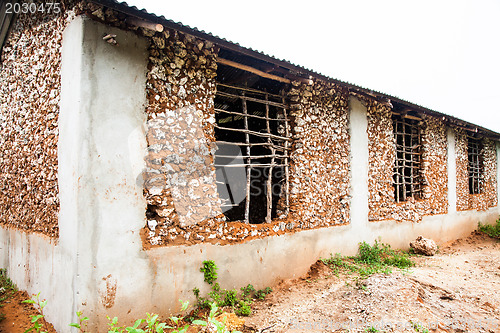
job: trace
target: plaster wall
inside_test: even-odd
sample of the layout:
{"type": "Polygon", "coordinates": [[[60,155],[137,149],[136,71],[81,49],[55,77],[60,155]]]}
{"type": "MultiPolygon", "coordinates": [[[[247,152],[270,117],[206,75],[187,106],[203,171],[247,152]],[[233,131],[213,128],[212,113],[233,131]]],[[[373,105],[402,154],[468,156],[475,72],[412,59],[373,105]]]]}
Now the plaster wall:
{"type": "Polygon", "coordinates": [[[58,331],[63,332],[67,331],[68,324],[74,320],[72,310],[74,306],[74,282],[73,278],[75,274],[74,267],[74,259],[70,250],[54,243],[49,237],[35,233],[27,233],[18,229],[7,228],[0,226],[0,267],[7,269],[8,274],[20,290],[24,290],[31,294],[40,293],[40,298],[49,300],[48,304],[44,310],[45,315],[58,331]]]}
{"type": "Polygon", "coordinates": [[[60,242],[73,244],[76,274],[74,278],[75,310],[80,310],[89,315],[97,325],[105,323],[105,314],[112,316],[123,312],[123,304],[133,305],[132,316],[140,316],[147,305],[140,301],[145,298],[143,292],[148,289],[148,270],[139,233],[145,222],[146,202],[142,193],[142,175],[146,145],[144,126],[146,118],[144,111],[147,55],[147,41],[132,33],[100,24],[79,16],[70,25],[64,35],[62,76],[64,85],[62,93],[59,152],[61,197],[60,242]],[[107,34],[115,34],[118,45],[111,45],[101,39],[107,34]],[[80,60],[74,63],[74,55],[79,55],[80,60]]]}
{"type": "Polygon", "coordinates": [[[349,100],[350,110],[350,119],[349,119],[351,143],[351,170],[350,174],[351,182],[351,221],[352,227],[361,230],[365,230],[368,219],[369,213],[368,201],[369,197],[368,186],[368,164],[369,156],[367,127],[368,129],[367,109],[359,99],[351,96],[349,100]]]}
{"type": "Polygon", "coordinates": [[[455,134],[454,129],[448,128],[447,133],[448,150],[447,161],[448,165],[447,169],[448,175],[448,213],[455,213],[457,210],[457,189],[455,185],[457,180],[456,161],[455,138],[455,134]]]}

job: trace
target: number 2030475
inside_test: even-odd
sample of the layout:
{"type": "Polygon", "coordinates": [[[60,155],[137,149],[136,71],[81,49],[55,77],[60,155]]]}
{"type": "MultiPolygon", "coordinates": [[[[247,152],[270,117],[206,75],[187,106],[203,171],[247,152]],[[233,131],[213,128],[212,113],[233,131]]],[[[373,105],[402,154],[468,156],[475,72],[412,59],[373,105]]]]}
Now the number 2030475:
{"type": "Polygon", "coordinates": [[[55,2],[33,3],[25,3],[27,2],[19,3],[14,3],[6,2],[6,14],[30,14],[43,13],[50,14],[54,13],[57,14],[61,12],[60,3],[55,2]]]}

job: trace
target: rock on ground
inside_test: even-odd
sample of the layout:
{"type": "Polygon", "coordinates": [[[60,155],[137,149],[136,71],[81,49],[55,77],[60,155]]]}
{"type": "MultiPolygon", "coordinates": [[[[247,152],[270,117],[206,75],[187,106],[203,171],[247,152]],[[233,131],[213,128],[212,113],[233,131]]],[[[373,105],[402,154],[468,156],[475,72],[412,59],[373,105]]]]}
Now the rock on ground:
{"type": "Polygon", "coordinates": [[[437,246],[435,242],[431,239],[424,238],[423,236],[418,236],[416,240],[412,242],[410,242],[410,246],[417,254],[421,254],[429,256],[433,256],[437,251],[437,246]]]}

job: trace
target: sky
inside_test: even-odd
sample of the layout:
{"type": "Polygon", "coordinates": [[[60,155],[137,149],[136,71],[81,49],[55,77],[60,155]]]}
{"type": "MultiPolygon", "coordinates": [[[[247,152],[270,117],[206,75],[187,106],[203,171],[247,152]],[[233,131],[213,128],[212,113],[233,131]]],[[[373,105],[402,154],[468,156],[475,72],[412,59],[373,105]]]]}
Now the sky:
{"type": "Polygon", "coordinates": [[[404,99],[416,104],[468,121],[500,133],[500,11],[500,0],[421,0],[417,1],[395,0],[335,0],[327,1],[307,0],[303,1],[259,0],[246,1],[150,0],[128,0],[128,4],[205,31],[307,68],[328,76],[404,99]]]}

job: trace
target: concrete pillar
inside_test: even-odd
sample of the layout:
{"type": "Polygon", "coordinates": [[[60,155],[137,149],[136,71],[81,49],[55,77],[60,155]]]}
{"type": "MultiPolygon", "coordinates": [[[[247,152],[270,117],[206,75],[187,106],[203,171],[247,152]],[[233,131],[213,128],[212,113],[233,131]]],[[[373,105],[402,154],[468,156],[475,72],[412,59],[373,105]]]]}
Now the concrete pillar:
{"type": "Polygon", "coordinates": [[[368,125],[367,112],[367,108],[363,105],[361,101],[354,97],[350,97],[349,103],[350,107],[350,132],[351,180],[351,208],[350,212],[351,216],[351,226],[359,233],[366,229],[368,222],[368,200],[369,196],[368,189],[368,163],[369,159],[368,142],[368,135],[367,131],[368,125]]]}
{"type": "Polygon", "coordinates": [[[456,158],[455,135],[454,130],[448,127],[447,133],[447,137],[448,151],[447,160],[448,182],[448,213],[456,213],[457,209],[457,202],[456,183],[457,179],[456,170],[456,158]]]}
{"type": "Polygon", "coordinates": [[[59,163],[60,209],[60,244],[76,259],[74,263],[73,295],[66,295],[74,300],[72,311],[83,310],[93,324],[104,326],[106,319],[104,314],[125,313],[130,310],[140,311],[142,295],[149,282],[147,278],[137,278],[133,271],[147,271],[139,230],[145,225],[146,204],[143,194],[141,175],[144,168],[144,156],[146,149],[144,126],[146,119],[144,108],[146,100],[145,92],[147,57],[146,41],[132,33],[109,27],[83,17],[77,17],[65,30],[63,41],[62,66],[62,90],[59,126],[60,135],[58,149],[59,163]],[[109,33],[116,34],[117,46],[104,42],[101,37],[109,33]]]}

